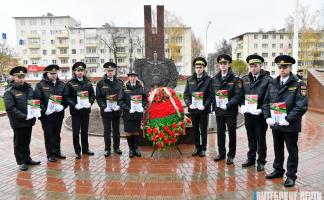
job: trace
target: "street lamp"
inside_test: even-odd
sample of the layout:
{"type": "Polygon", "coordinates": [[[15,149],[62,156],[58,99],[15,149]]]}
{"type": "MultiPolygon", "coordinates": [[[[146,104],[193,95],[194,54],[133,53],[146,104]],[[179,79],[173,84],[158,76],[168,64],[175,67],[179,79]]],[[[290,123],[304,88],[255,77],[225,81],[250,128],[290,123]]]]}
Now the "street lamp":
{"type": "Polygon", "coordinates": [[[211,21],[209,21],[206,29],[206,35],[205,40],[206,38],[205,45],[205,56],[207,60],[207,55],[208,57],[207,52],[207,35],[208,29],[211,23],[211,21]]]}

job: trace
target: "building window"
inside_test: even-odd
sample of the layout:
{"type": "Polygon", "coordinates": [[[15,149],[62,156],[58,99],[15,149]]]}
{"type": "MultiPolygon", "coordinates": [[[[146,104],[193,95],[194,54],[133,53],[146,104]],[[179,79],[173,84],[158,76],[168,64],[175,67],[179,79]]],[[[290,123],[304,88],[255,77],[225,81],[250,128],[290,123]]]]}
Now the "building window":
{"type": "Polygon", "coordinates": [[[109,59],[109,62],[113,62],[113,59],[109,59]]]}
{"type": "Polygon", "coordinates": [[[76,59],[72,59],[72,63],[76,63],[76,59]]]}
{"type": "Polygon", "coordinates": [[[106,51],[104,49],[100,49],[100,53],[102,53],[102,54],[106,51]]]}
{"type": "Polygon", "coordinates": [[[268,39],[268,35],[267,34],[263,34],[262,37],[262,39],[268,39]]]}
{"type": "Polygon", "coordinates": [[[37,34],[37,30],[32,30],[31,29],[30,34],[35,35],[37,34]]]}
{"type": "Polygon", "coordinates": [[[56,54],[56,50],[54,49],[52,49],[51,52],[52,55],[55,55],[56,54]]]}
{"type": "Polygon", "coordinates": [[[83,44],[83,39],[80,39],[79,42],[81,44],[83,44]]]}
{"type": "Polygon", "coordinates": [[[44,26],[46,25],[46,20],[44,19],[41,20],[41,25],[44,26]]]}
{"type": "Polygon", "coordinates": [[[37,19],[30,19],[30,25],[32,26],[36,26],[37,24],[37,19]]]}
{"type": "Polygon", "coordinates": [[[21,27],[22,26],[25,26],[25,20],[23,18],[20,22],[21,27]]]}
{"type": "Polygon", "coordinates": [[[96,73],[96,68],[92,68],[94,67],[90,68],[89,67],[89,72],[92,73],[96,73]]]}
{"type": "Polygon", "coordinates": [[[141,48],[137,48],[137,53],[142,53],[142,49],[141,48]]]}
{"type": "Polygon", "coordinates": [[[262,53],[262,57],[265,58],[269,57],[268,56],[268,53],[262,53]]]}
{"type": "Polygon", "coordinates": [[[68,63],[68,59],[61,59],[61,64],[67,64],[68,63]]]}
{"type": "Polygon", "coordinates": [[[121,53],[127,52],[126,51],[125,47],[117,47],[116,50],[116,52],[121,53]]]}
{"type": "Polygon", "coordinates": [[[272,48],[276,48],[276,44],[272,44],[272,48]]]}
{"type": "Polygon", "coordinates": [[[87,47],[86,49],[86,53],[96,53],[96,47],[87,47]]]}
{"type": "Polygon", "coordinates": [[[284,39],[284,35],[281,34],[280,37],[280,39],[284,39]]]}
{"type": "Polygon", "coordinates": [[[26,64],[24,65],[28,64],[28,60],[23,60],[23,64],[26,64]]]}
{"type": "Polygon", "coordinates": [[[267,62],[264,62],[263,65],[264,66],[266,67],[268,64],[267,62]]]}
{"type": "Polygon", "coordinates": [[[97,58],[86,58],[86,63],[97,63],[97,58]]]}
{"type": "Polygon", "coordinates": [[[257,49],[258,48],[258,44],[254,44],[254,48],[257,49]]]}
{"type": "Polygon", "coordinates": [[[72,39],[71,42],[71,44],[75,44],[75,39],[72,39]]]}
{"type": "Polygon", "coordinates": [[[45,36],[46,34],[46,30],[42,30],[42,35],[45,36]]]}
{"type": "Polygon", "coordinates": [[[101,59],[101,63],[105,63],[105,59],[101,59]]]}
{"type": "Polygon", "coordinates": [[[276,53],[274,51],[272,54],[272,57],[275,57],[276,55],[276,53]]]}
{"type": "Polygon", "coordinates": [[[56,64],[56,60],[54,58],[52,61],[52,64],[56,64]]]}
{"type": "Polygon", "coordinates": [[[60,54],[67,54],[67,49],[60,49],[60,54]]]}
{"type": "Polygon", "coordinates": [[[84,54],[85,50],[86,49],[80,49],[80,54],[84,54]]]}
{"type": "Polygon", "coordinates": [[[85,62],[85,59],[81,59],[81,62],[85,62]]]}
{"type": "Polygon", "coordinates": [[[258,35],[256,34],[254,34],[254,39],[258,39],[258,35]]]}
{"type": "Polygon", "coordinates": [[[43,55],[47,55],[47,50],[43,50],[43,55]]]}
{"type": "Polygon", "coordinates": [[[72,49],[72,54],[76,54],[76,49],[72,49]]]}
{"type": "Polygon", "coordinates": [[[43,60],[43,65],[47,65],[48,64],[46,59],[43,60]]]}
{"type": "Polygon", "coordinates": [[[283,48],[283,44],[280,44],[280,48],[283,48]]]}
{"type": "Polygon", "coordinates": [[[124,63],[124,58],[117,58],[117,62],[120,63],[124,63]]]}
{"type": "Polygon", "coordinates": [[[262,48],[268,48],[268,44],[264,43],[262,44],[262,48]]]}
{"type": "Polygon", "coordinates": [[[274,33],[272,36],[272,39],[276,39],[276,35],[274,33]]]}
{"type": "Polygon", "coordinates": [[[54,45],[55,44],[55,40],[51,40],[51,44],[54,45]]]}
{"type": "Polygon", "coordinates": [[[272,62],[272,66],[275,66],[275,62],[272,62]]]}
{"type": "Polygon", "coordinates": [[[280,51],[279,55],[283,55],[282,51],[281,53],[280,51]]]}
{"type": "Polygon", "coordinates": [[[291,48],[292,48],[292,44],[288,44],[288,47],[291,48]]]}
{"type": "Polygon", "coordinates": [[[274,76],[275,75],[275,71],[271,71],[271,75],[274,76]]]}
{"type": "Polygon", "coordinates": [[[53,35],[54,35],[56,31],[54,30],[50,30],[50,34],[53,35]]]}

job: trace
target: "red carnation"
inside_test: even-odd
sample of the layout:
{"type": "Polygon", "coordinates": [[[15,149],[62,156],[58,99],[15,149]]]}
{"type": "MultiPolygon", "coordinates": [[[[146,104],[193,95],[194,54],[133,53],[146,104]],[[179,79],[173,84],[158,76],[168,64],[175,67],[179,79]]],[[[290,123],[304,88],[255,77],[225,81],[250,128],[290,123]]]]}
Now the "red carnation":
{"type": "Polygon", "coordinates": [[[177,124],[173,123],[172,126],[173,128],[177,128],[177,124]]]}
{"type": "Polygon", "coordinates": [[[169,133],[169,135],[173,137],[174,135],[174,131],[171,130],[169,133]]]}
{"type": "Polygon", "coordinates": [[[147,133],[150,134],[152,133],[152,128],[149,127],[147,130],[147,133]]]}
{"type": "Polygon", "coordinates": [[[180,123],[181,128],[184,128],[184,122],[182,120],[180,123]]]}
{"type": "Polygon", "coordinates": [[[154,136],[156,137],[153,137],[153,141],[155,142],[158,141],[158,137],[154,136]]]}
{"type": "Polygon", "coordinates": [[[156,146],[160,149],[163,147],[163,143],[158,142],[157,144],[156,142],[156,146]]]}
{"type": "Polygon", "coordinates": [[[156,132],[157,134],[159,129],[158,128],[154,128],[153,132],[156,134],[156,132]]]}
{"type": "Polygon", "coordinates": [[[166,132],[170,132],[168,131],[170,130],[168,126],[165,126],[163,127],[166,132]]]}
{"type": "Polygon", "coordinates": [[[165,137],[164,139],[164,143],[167,144],[169,144],[170,141],[169,138],[165,137]]]}
{"type": "Polygon", "coordinates": [[[172,138],[172,143],[175,144],[177,140],[176,138],[172,138]]]}
{"type": "Polygon", "coordinates": [[[164,137],[164,133],[163,132],[159,132],[158,136],[159,138],[163,138],[164,137]]]}

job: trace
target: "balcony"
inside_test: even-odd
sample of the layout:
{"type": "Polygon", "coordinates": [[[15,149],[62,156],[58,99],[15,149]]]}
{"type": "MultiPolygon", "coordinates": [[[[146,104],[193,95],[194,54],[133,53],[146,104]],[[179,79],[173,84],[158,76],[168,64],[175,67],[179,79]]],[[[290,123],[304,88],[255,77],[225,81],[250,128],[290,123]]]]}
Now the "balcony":
{"type": "Polygon", "coordinates": [[[61,53],[60,53],[56,55],[58,56],[56,57],[61,58],[68,58],[70,56],[66,53],[67,54],[61,53]]]}
{"type": "Polygon", "coordinates": [[[68,48],[69,46],[69,44],[67,43],[60,43],[55,45],[57,46],[55,47],[60,48],[68,48]]]}
{"type": "Polygon", "coordinates": [[[99,63],[86,63],[88,69],[89,68],[96,68],[100,66],[99,63]]]}
{"type": "Polygon", "coordinates": [[[31,59],[40,59],[41,57],[41,55],[39,54],[30,54],[29,57],[31,59]]]}
{"type": "Polygon", "coordinates": [[[63,33],[58,33],[56,34],[56,38],[63,39],[65,38],[69,38],[69,36],[68,32],[61,32],[63,33]]]}
{"type": "Polygon", "coordinates": [[[29,44],[26,46],[30,49],[39,49],[40,48],[40,44],[29,44]]]}
{"type": "Polygon", "coordinates": [[[97,47],[99,44],[99,42],[88,42],[90,43],[85,43],[85,47],[97,47]]]}
{"type": "Polygon", "coordinates": [[[26,38],[27,37],[29,39],[33,39],[36,38],[34,39],[40,38],[40,35],[38,34],[27,34],[26,38]]]}

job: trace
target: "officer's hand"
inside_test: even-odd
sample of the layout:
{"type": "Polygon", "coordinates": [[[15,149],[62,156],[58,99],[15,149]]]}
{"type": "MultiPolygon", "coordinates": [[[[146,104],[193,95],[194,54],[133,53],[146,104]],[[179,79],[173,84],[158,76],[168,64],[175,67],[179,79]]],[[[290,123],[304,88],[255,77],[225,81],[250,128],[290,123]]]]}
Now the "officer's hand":
{"type": "Polygon", "coordinates": [[[47,114],[47,116],[52,114],[53,112],[54,111],[50,110],[47,109],[45,113],[46,116],[47,114]]]}
{"type": "Polygon", "coordinates": [[[135,110],[131,109],[130,109],[129,113],[135,113],[135,110]]]}
{"type": "Polygon", "coordinates": [[[194,105],[190,104],[189,107],[191,109],[196,109],[196,107],[194,105]]]}
{"type": "Polygon", "coordinates": [[[282,126],[289,126],[289,122],[284,119],[286,118],[282,118],[279,122],[279,125],[282,126]]]}
{"type": "Polygon", "coordinates": [[[260,109],[258,109],[254,111],[253,110],[251,114],[256,115],[260,115],[262,112],[262,110],[260,109]]]}
{"type": "Polygon", "coordinates": [[[91,107],[91,103],[87,103],[83,106],[86,108],[90,108],[91,107]]]}
{"type": "Polygon", "coordinates": [[[242,105],[240,108],[240,113],[243,114],[247,112],[246,109],[245,105],[242,105]]]}
{"type": "Polygon", "coordinates": [[[57,112],[60,112],[65,108],[61,105],[57,105],[55,108],[56,113],[57,112]]]}
{"type": "Polygon", "coordinates": [[[27,115],[26,120],[30,120],[34,118],[33,116],[27,115]]]}
{"type": "Polygon", "coordinates": [[[138,107],[137,110],[137,112],[143,112],[144,111],[143,107],[138,107]]]}
{"type": "Polygon", "coordinates": [[[79,110],[83,108],[81,105],[77,104],[75,105],[75,109],[79,110]]]}
{"type": "Polygon", "coordinates": [[[227,106],[225,105],[221,105],[220,108],[224,110],[228,109],[227,108],[227,106]]]}
{"type": "Polygon", "coordinates": [[[41,109],[39,109],[39,110],[36,114],[37,119],[39,117],[41,117],[41,109]]]}
{"type": "Polygon", "coordinates": [[[268,118],[267,117],[266,122],[269,126],[273,126],[275,124],[275,120],[271,118],[268,118]]]}
{"type": "Polygon", "coordinates": [[[104,112],[111,112],[113,110],[109,109],[111,108],[107,106],[104,110],[104,112]]]}
{"type": "Polygon", "coordinates": [[[120,110],[120,106],[116,105],[113,107],[114,112],[115,111],[116,111],[120,110]]]}
{"type": "Polygon", "coordinates": [[[204,110],[206,108],[203,106],[199,106],[198,109],[200,110],[204,110]]]}

